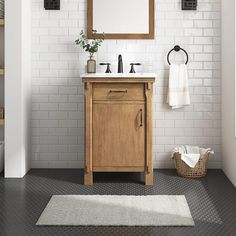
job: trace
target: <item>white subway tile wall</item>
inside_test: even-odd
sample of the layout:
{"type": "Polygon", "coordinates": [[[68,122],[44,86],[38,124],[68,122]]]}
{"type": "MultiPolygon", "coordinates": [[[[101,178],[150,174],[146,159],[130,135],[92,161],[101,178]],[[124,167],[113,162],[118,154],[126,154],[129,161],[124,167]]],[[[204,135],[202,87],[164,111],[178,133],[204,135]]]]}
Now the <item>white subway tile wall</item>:
{"type": "MultiPolygon", "coordinates": [[[[96,57],[97,63],[104,62],[111,62],[111,71],[116,72],[118,54],[122,54],[124,62],[124,71],[129,72],[129,62],[141,62],[142,66],[137,68],[137,72],[154,72],[158,75],[154,88],[153,106],[154,110],[153,119],[154,136],[153,143],[154,168],[173,168],[174,164],[170,157],[170,151],[177,145],[187,144],[214,148],[215,156],[210,158],[210,168],[221,168],[221,54],[220,50],[221,38],[220,32],[221,10],[221,0],[198,0],[198,11],[181,11],[181,0],[156,0],[155,23],[155,40],[105,40],[96,57]],[[166,61],[166,54],[177,44],[182,46],[189,54],[189,81],[192,105],[181,109],[172,111],[166,104],[166,96],[168,81],[168,65],[166,61]]],[[[81,30],[86,30],[86,0],[61,0],[61,11],[46,11],[43,7],[43,0],[32,0],[32,88],[32,162],[32,168],[74,168],[83,167],[84,135],[83,85],[79,75],[85,72],[87,56],[74,42],[81,30]]],[[[181,62],[185,60],[183,53],[172,53],[171,61],[181,62]]],[[[103,72],[105,68],[98,66],[98,72],[103,72]]]]}

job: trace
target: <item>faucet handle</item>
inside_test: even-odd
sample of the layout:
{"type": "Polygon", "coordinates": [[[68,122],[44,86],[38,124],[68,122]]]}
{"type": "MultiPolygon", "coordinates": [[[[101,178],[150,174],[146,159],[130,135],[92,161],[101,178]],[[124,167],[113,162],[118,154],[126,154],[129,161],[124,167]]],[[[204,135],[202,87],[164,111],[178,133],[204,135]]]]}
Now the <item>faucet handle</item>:
{"type": "Polygon", "coordinates": [[[140,63],[130,63],[131,67],[129,74],[130,73],[136,73],[134,69],[134,66],[139,66],[142,64],[140,63]]]}
{"type": "Polygon", "coordinates": [[[105,73],[112,73],[110,69],[110,67],[111,63],[101,63],[98,65],[106,65],[107,67],[105,73]]]}

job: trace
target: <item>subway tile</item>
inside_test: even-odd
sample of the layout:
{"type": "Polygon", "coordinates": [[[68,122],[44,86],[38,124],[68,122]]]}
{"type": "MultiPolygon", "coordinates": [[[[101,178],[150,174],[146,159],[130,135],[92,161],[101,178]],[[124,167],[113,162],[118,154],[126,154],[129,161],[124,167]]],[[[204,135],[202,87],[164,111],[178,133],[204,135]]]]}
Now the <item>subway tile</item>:
{"type": "MultiPolygon", "coordinates": [[[[112,72],[117,70],[117,54],[122,53],[124,60],[124,70],[129,72],[129,63],[135,61],[143,63],[136,71],[145,72],[154,72],[158,75],[154,86],[153,105],[153,145],[154,167],[173,168],[173,163],[168,154],[174,146],[183,145],[210,145],[217,150],[217,159],[210,159],[209,166],[220,166],[221,136],[221,26],[221,0],[208,0],[199,2],[198,11],[180,11],[180,5],[173,0],[160,0],[157,5],[156,12],[156,36],[154,40],[106,40],[96,55],[97,65],[101,62],[111,62],[112,72]],[[166,103],[169,69],[166,59],[166,55],[175,44],[179,44],[189,53],[189,62],[188,66],[191,101],[191,105],[182,109],[172,110],[166,103]]],[[[88,55],[73,42],[78,38],[81,29],[86,30],[86,0],[64,0],[60,11],[42,11],[42,0],[32,0],[32,95],[31,122],[32,152],[31,165],[35,168],[83,168],[84,148],[84,86],[79,75],[85,72],[88,55]]],[[[182,63],[185,59],[183,53],[177,53],[171,60],[182,63]]],[[[98,71],[103,72],[105,68],[97,67],[98,71]]]]}

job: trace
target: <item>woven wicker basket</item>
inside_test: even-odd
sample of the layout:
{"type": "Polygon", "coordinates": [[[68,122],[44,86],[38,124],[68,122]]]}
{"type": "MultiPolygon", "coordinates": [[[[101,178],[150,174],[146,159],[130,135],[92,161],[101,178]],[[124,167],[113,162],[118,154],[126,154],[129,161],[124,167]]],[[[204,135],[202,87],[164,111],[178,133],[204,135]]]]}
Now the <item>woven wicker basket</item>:
{"type": "Polygon", "coordinates": [[[194,168],[189,167],[181,158],[181,154],[177,153],[175,153],[173,158],[175,161],[175,162],[177,173],[180,176],[190,178],[200,178],[206,176],[207,172],[208,163],[209,157],[209,152],[200,157],[200,159],[194,168]]]}

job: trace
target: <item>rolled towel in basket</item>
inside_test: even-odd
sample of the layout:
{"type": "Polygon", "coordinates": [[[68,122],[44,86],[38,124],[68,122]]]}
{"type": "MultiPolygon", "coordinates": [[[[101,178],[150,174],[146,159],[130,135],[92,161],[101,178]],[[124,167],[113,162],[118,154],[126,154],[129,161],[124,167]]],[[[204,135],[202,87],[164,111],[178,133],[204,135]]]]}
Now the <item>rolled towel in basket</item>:
{"type": "Polygon", "coordinates": [[[181,154],[181,160],[183,160],[189,167],[194,168],[198,162],[201,157],[205,155],[205,154],[209,152],[212,154],[214,154],[214,153],[209,147],[208,149],[200,148],[197,146],[191,146],[185,145],[187,146],[182,146],[174,148],[174,149],[172,152],[172,159],[175,153],[177,153],[181,154]]]}

